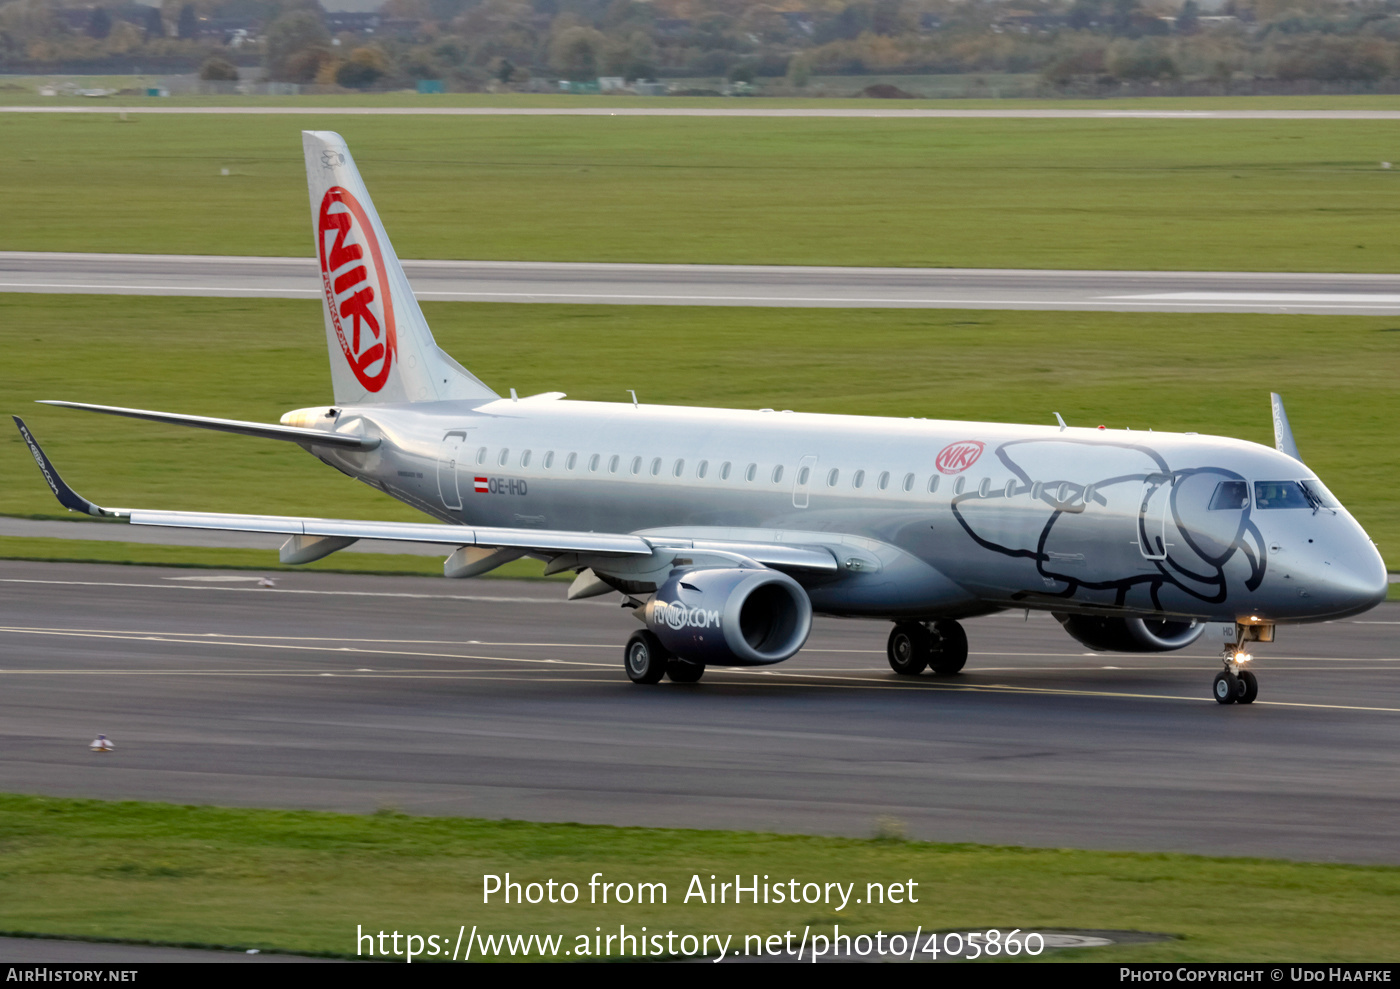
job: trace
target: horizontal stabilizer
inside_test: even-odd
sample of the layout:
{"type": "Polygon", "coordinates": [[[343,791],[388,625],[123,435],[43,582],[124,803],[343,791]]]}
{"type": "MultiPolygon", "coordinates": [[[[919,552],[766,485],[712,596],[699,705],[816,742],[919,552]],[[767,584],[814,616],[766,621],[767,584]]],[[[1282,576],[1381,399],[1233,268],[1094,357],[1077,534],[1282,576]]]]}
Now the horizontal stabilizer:
{"type": "Polygon", "coordinates": [[[258,437],[359,450],[371,450],[379,445],[380,439],[333,433],[317,429],[271,424],[81,403],[48,400],[37,403],[47,405],[95,412],[258,437]]]}

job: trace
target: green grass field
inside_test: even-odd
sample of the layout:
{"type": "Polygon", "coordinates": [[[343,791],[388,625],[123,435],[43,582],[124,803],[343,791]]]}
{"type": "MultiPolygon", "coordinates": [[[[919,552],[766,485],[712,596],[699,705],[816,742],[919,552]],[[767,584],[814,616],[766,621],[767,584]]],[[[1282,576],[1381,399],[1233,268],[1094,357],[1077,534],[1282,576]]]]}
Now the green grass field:
{"type": "MultiPolygon", "coordinates": [[[[1058,410],[1071,424],[1200,431],[1272,443],[1268,391],[1284,394],[1302,454],[1376,538],[1392,569],[1400,569],[1400,504],[1394,494],[1400,459],[1393,435],[1400,413],[1400,320],[1390,317],[1345,317],[957,311],[642,307],[438,303],[424,306],[441,345],[499,391],[526,394],[558,389],[580,399],[619,400],[633,387],[646,402],[1018,422],[1050,422],[1058,410]],[[666,353],[685,352],[686,361],[655,360],[658,327],[665,327],[666,353]]],[[[418,513],[320,464],[292,445],[35,406],[34,399],[56,398],[275,422],[283,411],[330,400],[322,317],[317,302],[0,294],[0,343],[5,349],[4,412],[23,414],[70,484],[99,503],[156,508],[420,520],[418,513]]],[[[15,430],[0,430],[0,514],[54,514],[58,510],[15,430]]]]}
{"type": "Polygon", "coordinates": [[[688,831],[414,817],[388,813],[366,816],[0,796],[0,930],[354,954],[356,927],[455,938],[461,925],[487,933],[552,933],[593,935],[595,928],[731,934],[828,932],[837,922],[846,933],[1049,928],[1129,929],[1173,935],[1171,942],[1067,952],[1051,958],[1100,961],[1393,960],[1400,956],[1400,931],[1395,922],[1400,869],[1243,859],[935,844],[886,839],[856,840],[735,832],[688,831]],[[870,884],[915,881],[918,904],[775,905],[683,903],[692,875],[732,879],[734,875],[856,884],[856,897],[870,884]],[[575,906],[483,903],[483,875],[508,873],[515,882],[575,882],[581,894],[575,906]],[[665,882],[668,902],[653,906],[588,904],[588,879],[601,871],[603,882],[665,882]]]}
{"type": "Polygon", "coordinates": [[[994,267],[1395,271],[1400,264],[1396,241],[1400,170],[1382,170],[1380,162],[1400,159],[1395,127],[1387,121],[933,120],[566,117],[331,117],[310,111],[304,116],[153,116],[0,114],[0,200],[7,204],[0,249],[280,255],[309,254],[309,222],[298,130],[330,127],[346,135],[401,256],[544,260],[994,267]]]}

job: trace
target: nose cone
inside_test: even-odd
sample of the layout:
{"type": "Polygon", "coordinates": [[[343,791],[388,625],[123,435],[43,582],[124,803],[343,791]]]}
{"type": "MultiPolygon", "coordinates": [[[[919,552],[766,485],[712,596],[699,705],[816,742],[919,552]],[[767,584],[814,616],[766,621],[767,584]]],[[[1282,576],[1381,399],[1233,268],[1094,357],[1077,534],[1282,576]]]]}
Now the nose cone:
{"type": "Polygon", "coordinates": [[[1343,617],[1363,613],[1386,599],[1388,590],[1388,576],[1384,562],[1373,543],[1359,530],[1355,538],[1347,541],[1347,545],[1333,555],[1320,570],[1317,591],[1319,597],[1325,598],[1333,617],[1343,617]]]}

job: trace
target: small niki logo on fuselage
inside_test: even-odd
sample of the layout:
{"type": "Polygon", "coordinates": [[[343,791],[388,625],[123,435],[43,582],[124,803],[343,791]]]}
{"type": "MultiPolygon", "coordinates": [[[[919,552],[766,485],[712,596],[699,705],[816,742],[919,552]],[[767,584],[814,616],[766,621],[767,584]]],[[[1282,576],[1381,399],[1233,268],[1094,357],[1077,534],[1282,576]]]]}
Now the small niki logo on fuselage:
{"type": "Polygon", "coordinates": [[[967,440],[949,444],[938,454],[935,466],[941,473],[950,475],[960,473],[976,463],[983,451],[984,445],[981,441],[967,440]]]}
{"type": "Polygon", "coordinates": [[[345,188],[333,185],[322,199],[317,222],[318,255],[326,304],[336,337],[355,378],[368,392],[379,392],[388,380],[396,354],[396,335],[392,297],[380,246],[366,211],[354,196],[345,188]]]}

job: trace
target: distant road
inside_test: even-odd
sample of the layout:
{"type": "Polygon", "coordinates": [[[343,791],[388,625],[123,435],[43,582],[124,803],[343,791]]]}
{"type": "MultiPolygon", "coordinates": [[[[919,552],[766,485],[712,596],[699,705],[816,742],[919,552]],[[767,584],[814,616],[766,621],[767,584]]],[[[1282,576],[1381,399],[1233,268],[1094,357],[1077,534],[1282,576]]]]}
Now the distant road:
{"type": "Polygon", "coordinates": [[[684,107],[660,105],[653,107],[449,107],[425,105],[395,107],[265,106],[168,106],[143,104],[132,106],[89,103],[77,105],[0,106],[0,113],[81,113],[335,115],[557,116],[870,118],[1130,119],[1183,120],[1400,120],[1400,110],[1154,110],[1031,108],[1009,109],[934,109],[879,106],[852,108],[684,107]]]}
{"type": "MultiPolygon", "coordinates": [[[[1400,315],[1400,275],[1325,273],[1168,272],[691,265],[420,260],[403,262],[418,298],[430,301],[809,307],[860,307],[1189,312],[1238,312],[1400,315]]],[[[320,294],[314,259],[160,255],[0,252],[0,292],[18,292],[226,297],[315,298],[320,294]]]]}

